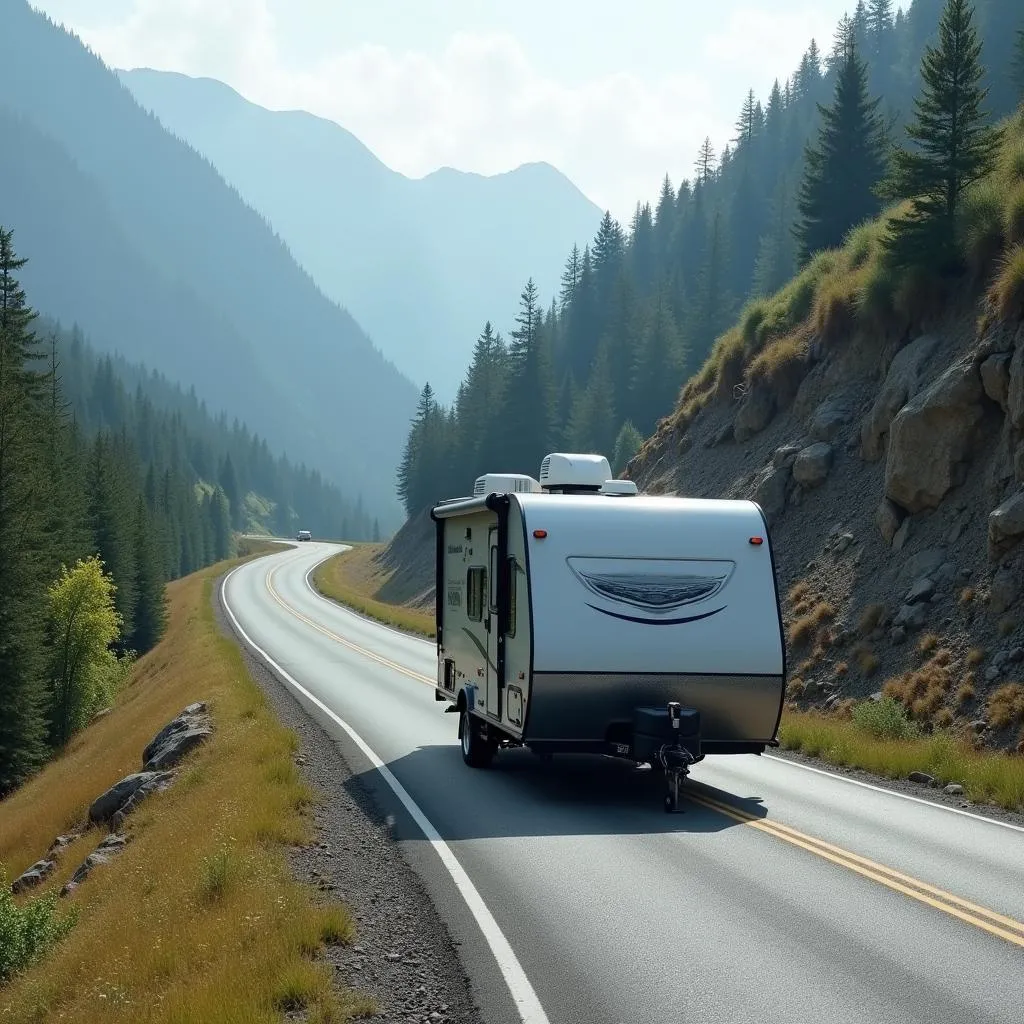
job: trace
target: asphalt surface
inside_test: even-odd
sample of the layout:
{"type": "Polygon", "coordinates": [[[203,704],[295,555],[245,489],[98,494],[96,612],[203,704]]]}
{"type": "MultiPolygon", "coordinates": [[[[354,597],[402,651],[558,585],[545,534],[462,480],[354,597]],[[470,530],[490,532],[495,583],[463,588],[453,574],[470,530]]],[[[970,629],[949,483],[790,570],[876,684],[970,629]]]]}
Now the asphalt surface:
{"type": "Polygon", "coordinates": [[[1024,1014],[1024,830],[865,786],[774,757],[708,757],[690,775],[684,815],[665,815],[660,782],[609,759],[565,757],[547,763],[524,751],[501,752],[490,772],[465,767],[457,744],[457,718],[433,699],[434,646],[363,619],[314,593],[308,572],[338,547],[307,543],[240,567],[225,583],[226,604],[237,625],[297,691],[361,777],[395,815],[398,840],[448,925],[487,1021],[535,1024],[644,1024],[658,1022],[790,1022],[1020,1024],[1024,1014]]]}

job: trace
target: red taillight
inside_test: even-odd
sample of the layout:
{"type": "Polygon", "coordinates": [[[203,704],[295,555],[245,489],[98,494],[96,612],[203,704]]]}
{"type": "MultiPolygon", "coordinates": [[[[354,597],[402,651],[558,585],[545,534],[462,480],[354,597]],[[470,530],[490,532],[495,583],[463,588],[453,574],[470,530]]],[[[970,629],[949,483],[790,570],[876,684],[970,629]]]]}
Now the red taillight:
{"type": "Polygon", "coordinates": [[[749,538],[749,543],[754,546],[759,546],[764,543],[764,539],[760,536],[757,536],[749,538]]]}
{"type": "Polygon", "coordinates": [[[542,529],[537,529],[532,532],[535,539],[543,539],[547,537],[547,531],[542,529]]]}

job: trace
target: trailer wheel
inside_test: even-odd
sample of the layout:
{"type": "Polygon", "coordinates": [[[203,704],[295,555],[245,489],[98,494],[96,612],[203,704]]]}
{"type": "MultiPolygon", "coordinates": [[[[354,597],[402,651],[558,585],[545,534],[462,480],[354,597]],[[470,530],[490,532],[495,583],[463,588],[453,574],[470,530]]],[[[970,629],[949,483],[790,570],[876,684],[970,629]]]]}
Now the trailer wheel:
{"type": "Polygon", "coordinates": [[[460,735],[462,755],[465,763],[471,767],[483,769],[489,767],[497,750],[497,743],[491,738],[484,735],[482,724],[464,708],[460,718],[460,735]]]}

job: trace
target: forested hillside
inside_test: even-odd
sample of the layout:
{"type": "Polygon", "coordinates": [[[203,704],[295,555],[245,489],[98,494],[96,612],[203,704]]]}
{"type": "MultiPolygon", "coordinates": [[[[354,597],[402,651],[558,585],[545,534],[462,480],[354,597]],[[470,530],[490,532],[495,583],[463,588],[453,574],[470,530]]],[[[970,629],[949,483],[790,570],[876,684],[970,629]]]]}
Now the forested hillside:
{"type": "MultiPolygon", "coordinates": [[[[687,177],[677,187],[667,176],[655,205],[641,204],[627,230],[606,215],[592,244],[569,255],[559,295],[548,303],[531,280],[523,291],[517,327],[507,342],[485,327],[458,397],[450,409],[439,406],[429,386],[423,392],[400,472],[400,489],[409,514],[441,496],[467,492],[475,475],[486,470],[537,473],[542,455],[557,448],[608,453],[619,473],[659,421],[673,410],[681,385],[705,365],[715,343],[755,299],[772,295],[814,254],[841,245],[851,229],[881,212],[886,203],[916,194],[922,183],[907,172],[887,190],[882,186],[896,150],[928,144],[905,135],[920,94],[922,57],[928,43],[936,43],[943,0],[915,0],[905,13],[888,0],[860,0],[827,48],[813,40],[797,69],[762,99],[749,92],[741,103],[734,138],[719,154],[707,139],[687,177]]],[[[1019,40],[1024,15],[1017,0],[981,0],[972,7],[983,55],[981,87],[988,89],[981,112],[989,124],[1011,112],[1020,96],[1014,70],[1024,66],[1019,40]]]]}
{"type": "Polygon", "coordinates": [[[17,231],[19,252],[31,259],[24,278],[37,307],[65,322],[78,321],[95,342],[195,387],[201,398],[260,432],[274,449],[304,459],[335,483],[356,480],[369,507],[384,516],[397,513],[392,480],[417,388],[378,352],[349,314],[328,300],[293,258],[284,243],[200,155],[167,132],[155,117],[141,109],[114,73],[76,39],[20,0],[0,3],[0,213],[6,226],[17,231]]]}
{"type": "Polygon", "coordinates": [[[563,252],[592,236],[602,214],[566,177],[548,164],[536,163],[488,176],[443,168],[416,180],[390,169],[343,127],[303,111],[271,111],[249,102],[221,82],[142,68],[119,73],[140,103],[159,117],[165,126],[207,157],[252,206],[268,218],[327,295],[350,310],[380,348],[407,375],[420,382],[429,378],[446,399],[453,396],[472,348],[474,333],[488,316],[503,324],[514,316],[518,286],[531,272],[546,286],[557,283],[563,252]]]}
{"type": "Polygon", "coordinates": [[[368,539],[373,528],[359,506],[349,505],[315,473],[271,456],[265,442],[237,423],[211,417],[197,399],[145,370],[95,355],[77,332],[68,333],[37,318],[18,279],[26,264],[15,254],[12,233],[0,229],[0,708],[0,796],[15,785],[105,702],[133,655],[151,649],[164,629],[164,583],[231,554],[234,528],[267,524],[290,531],[297,523],[337,536],[350,529],[368,539]]]}

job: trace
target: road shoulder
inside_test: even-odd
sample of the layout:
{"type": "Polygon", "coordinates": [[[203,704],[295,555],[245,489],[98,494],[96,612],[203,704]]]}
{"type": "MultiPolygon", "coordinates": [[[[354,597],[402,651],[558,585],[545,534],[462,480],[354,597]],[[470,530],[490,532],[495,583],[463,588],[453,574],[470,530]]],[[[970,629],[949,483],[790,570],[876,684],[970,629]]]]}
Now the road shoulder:
{"type": "Polygon", "coordinates": [[[454,943],[420,880],[395,843],[387,818],[332,740],[270,668],[248,648],[231,627],[222,602],[223,576],[214,588],[214,611],[220,631],[240,645],[246,666],[282,722],[298,737],[297,769],[321,799],[312,808],[316,840],[310,847],[293,849],[291,859],[296,875],[345,902],[357,924],[358,935],[353,945],[330,949],[328,955],[343,983],[357,988],[377,1001],[384,1021],[436,1024],[484,1024],[454,943]]]}

